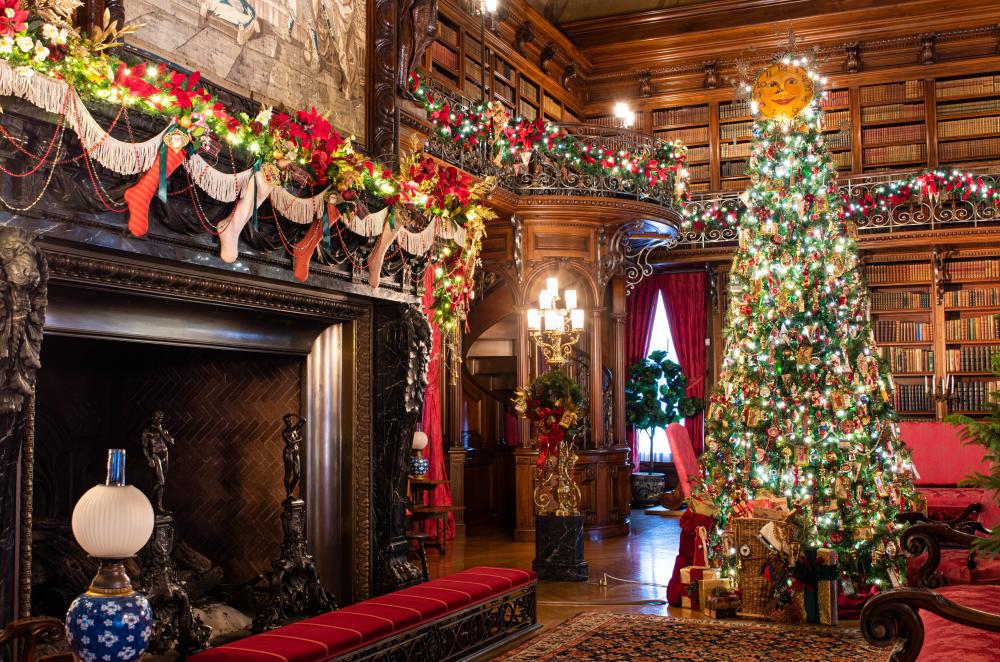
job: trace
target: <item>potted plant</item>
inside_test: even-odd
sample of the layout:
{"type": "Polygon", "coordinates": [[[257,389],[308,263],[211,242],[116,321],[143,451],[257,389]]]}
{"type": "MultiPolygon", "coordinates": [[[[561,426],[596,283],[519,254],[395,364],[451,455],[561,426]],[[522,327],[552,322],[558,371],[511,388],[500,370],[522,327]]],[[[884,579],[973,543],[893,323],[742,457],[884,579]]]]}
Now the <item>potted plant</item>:
{"type": "Polygon", "coordinates": [[[678,364],[668,358],[666,351],[656,350],[629,368],[629,380],[625,387],[626,409],[626,420],[634,429],[645,431],[649,437],[650,459],[649,471],[632,473],[633,500],[638,505],[651,505],[657,502],[661,493],[665,490],[665,475],[653,471],[653,445],[656,431],[684,418],[696,414],[702,407],[700,399],[686,397],[687,380],[678,364]]]}

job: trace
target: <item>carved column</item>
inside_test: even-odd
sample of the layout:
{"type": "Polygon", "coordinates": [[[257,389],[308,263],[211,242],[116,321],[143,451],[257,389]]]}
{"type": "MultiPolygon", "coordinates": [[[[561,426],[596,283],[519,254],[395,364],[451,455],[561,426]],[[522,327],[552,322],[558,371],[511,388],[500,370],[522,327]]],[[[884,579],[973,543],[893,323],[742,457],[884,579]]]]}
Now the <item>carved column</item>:
{"type": "MultiPolygon", "coordinates": [[[[462,432],[462,390],[460,378],[452,383],[446,361],[441,361],[442,372],[440,384],[444,385],[445,427],[447,447],[448,474],[453,506],[465,507],[464,473],[467,451],[462,432]]],[[[464,510],[460,509],[453,513],[456,537],[464,537],[466,530],[464,519],[464,510]]],[[[460,337],[457,352],[460,357],[462,351],[460,337]]],[[[457,357],[450,357],[448,361],[454,361],[457,357]]]]}
{"type": "Polygon", "coordinates": [[[603,321],[606,310],[595,306],[590,312],[589,333],[590,345],[589,349],[590,361],[590,372],[589,376],[591,437],[592,448],[603,448],[605,443],[604,434],[603,385],[603,362],[602,351],[603,321]]]}
{"type": "Polygon", "coordinates": [[[626,447],[626,430],[624,386],[626,378],[626,363],[625,350],[626,346],[625,331],[626,309],[624,278],[617,275],[611,282],[611,298],[612,350],[613,354],[611,368],[613,376],[613,402],[614,430],[616,447],[626,447]]]}
{"type": "MultiPolygon", "coordinates": [[[[18,483],[22,459],[31,457],[33,436],[32,404],[47,298],[48,271],[46,262],[32,235],[14,228],[0,228],[0,341],[4,350],[0,353],[0,624],[27,615],[30,604],[31,495],[29,482],[18,483]]],[[[23,466],[30,472],[30,463],[23,466]]]]}
{"type": "Polygon", "coordinates": [[[368,81],[369,113],[367,131],[367,146],[375,158],[381,161],[395,162],[398,155],[398,116],[396,102],[397,41],[397,0],[367,0],[370,13],[368,42],[371,50],[368,81]]]}
{"type": "Polygon", "coordinates": [[[375,594],[387,593],[421,581],[421,571],[408,560],[409,545],[405,537],[405,503],[408,460],[415,425],[422,410],[430,348],[430,326],[417,306],[403,306],[396,304],[384,304],[376,307],[374,350],[372,472],[372,503],[375,594]]]}

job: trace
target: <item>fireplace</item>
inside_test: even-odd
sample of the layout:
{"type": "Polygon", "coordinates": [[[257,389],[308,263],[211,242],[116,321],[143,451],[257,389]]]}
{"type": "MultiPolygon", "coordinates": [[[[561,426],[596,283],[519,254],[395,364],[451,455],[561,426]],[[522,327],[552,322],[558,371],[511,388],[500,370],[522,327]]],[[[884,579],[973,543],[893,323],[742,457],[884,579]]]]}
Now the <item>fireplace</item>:
{"type": "MultiPolygon", "coordinates": [[[[175,439],[164,498],[166,508],[173,513],[178,539],[220,573],[213,585],[237,586],[270,569],[281,544],[283,415],[295,412],[308,420],[301,491],[308,504],[308,536],[324,586],[344,604],[367,594],[371,589],[370,498],[355,498],[356,482],[369,471],[369,432],[355,423],[367,420],[368,390],[355,387],[370,369],[357,363],[358,343],[368,342],[369,303],[336,297],[326,301],[249,288],[236,283],[227,288],[188,273],[183,282],[185,289],[214,288],[208,297],[179,296],[177,276],[157,267],[159,276],[175,284],[173,293],[150,292],[147,267],[108,258],[88,263],[52,248],[48,254],[52,275],[35,399],[34,454],[31,496],[36,551],[34,567],[35,611],[58,614],[70,588],[50,565],[53,540],[70,539],[68,525],[74,503],[85,490],[101,480],[107,447],[127,449],[129,481],[149,494],[154,479],[142,451],[141,434],[154,411],[164,412],[164,426],[175,439]],[[48,590],[47,584],[62,585],[61,593],[48,590]]],[[[85,583],[86,570],[70,576],[85,583]]]]}
{"type": "Polygon", "coordinates": [[[180,539],[220,568],[226,584],[242,584],[266,569],[278,553],[281,541],[282,461],[282,415],[300,412],[304,356],[118,341],[52,335],[44,340],[36,394],[34,505],[36,529],[68,523],[75,502],[85,490],[103,478],[102,460],[108,447],[127,449],[129,481],[150,495],[155,479],[144,458],[140,438],[154,411],[163,411],[165,427],[174,438],[164,506],[173,513],[180,539]]]}

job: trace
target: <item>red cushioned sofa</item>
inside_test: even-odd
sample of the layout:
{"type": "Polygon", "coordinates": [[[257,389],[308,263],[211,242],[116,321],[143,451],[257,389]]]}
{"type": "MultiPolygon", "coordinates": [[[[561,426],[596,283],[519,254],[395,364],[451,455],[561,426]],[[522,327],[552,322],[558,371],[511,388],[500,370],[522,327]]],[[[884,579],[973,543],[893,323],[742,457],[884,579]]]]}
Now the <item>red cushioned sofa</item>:
{"type": "Polygon", "coordinates": [[[958,482],[975,471],[989,472],[989,465],[984,459],[984,449],[977,445],[964,445],[959,436],[962,428],[941,422],[901,422],[900,427],[901,438],[910,450],[913,463],[920,477],[915,480],[921,495],[926,499],[928,518],[939,521],[952,520],[962,515],[971,504],[983,504],[983,518],[996,517],[996,523],[1000,523],[1000,517],[993,499],[985,499],[984,490],[972,488],[958,488],[958,482]]]}
{"type": "Polygon", "coordinates": [[[926,500],[927,515],[931,522],[916,523],[915,518],[909,521],[914,524],[904,532],[901,542],[908,554],[907,577],[909,585],[924,588],[937,588],[949,585],[974,584],[1000,584],[1000,559],[982,558],[971,552],[971,545],[975,538],[1000,523],[1000,508],[997,504],[997,497],[979,489],[957,487],[958,482],[973,472],[990,472],[989,463],[983,459],[984,449],[979,445],[964,445],[959,437],[960,428],[949,424],[932,422],[920,423],[900,423],[902,438],[911,451],[914,464],[920,476],[917,482],[919,491],[926,500]]]}
{"type": "Polygon", "coordinates": [[[949,661],[974,662],[991,662],[1000,658],[1000,586],[981,585],[975,586],[946,586],[936,591],[921,589],[903,589],[886,591],[870,599],[861,613],[861,630],[868,642],[879,647],[894,647],[890,662],[940,662],[949,661]]]}
{"type": "Polygon", "coordinates": [[[300,662],[381,660],[450,661],[488,652],[538,628],[535,597],[537,578],[534,572],[511,568],[478,567],[375,598],[220,646],[189,657],[193,662],[300,662]]]}

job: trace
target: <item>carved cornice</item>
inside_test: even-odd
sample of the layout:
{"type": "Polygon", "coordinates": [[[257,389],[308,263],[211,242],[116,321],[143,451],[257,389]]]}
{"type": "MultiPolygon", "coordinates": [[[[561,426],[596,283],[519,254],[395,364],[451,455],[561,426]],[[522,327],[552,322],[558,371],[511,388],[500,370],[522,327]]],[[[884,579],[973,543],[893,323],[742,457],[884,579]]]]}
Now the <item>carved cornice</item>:
{"type": "Polygon", "coordinates": [[[50,280],[67,282],[78,285],[96,285],[154,295],[189,299],[193,301],[222,303],[311,316],[327,319],[345,320],[356,319],[367,309],[364,305],[346,300],[254,284],[221,274],[205,275],[171,269],[165,266],[113,260],[100,256],[64,252],[49,246],[42,246],[49,264],[50,280]]]}

